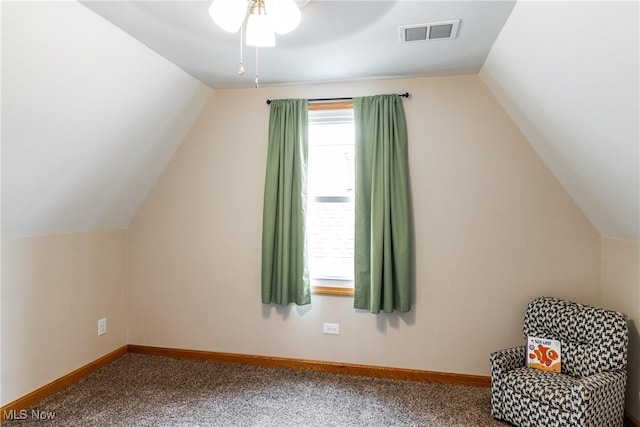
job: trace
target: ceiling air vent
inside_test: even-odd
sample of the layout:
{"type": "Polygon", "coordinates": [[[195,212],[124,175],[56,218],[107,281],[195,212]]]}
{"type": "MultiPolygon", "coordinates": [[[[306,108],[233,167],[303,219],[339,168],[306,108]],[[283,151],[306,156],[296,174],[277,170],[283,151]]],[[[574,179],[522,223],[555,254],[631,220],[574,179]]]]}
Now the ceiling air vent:
{"type": "Polygon", "coordinates": [[[454,38],[457,36],[460,20],[454,20],[450,21],[444,21],[431,23],[421,24],[404,25],[399,27],[399,33],[400,41],[404,43],[435,40],[450,39],[454,38]]]}

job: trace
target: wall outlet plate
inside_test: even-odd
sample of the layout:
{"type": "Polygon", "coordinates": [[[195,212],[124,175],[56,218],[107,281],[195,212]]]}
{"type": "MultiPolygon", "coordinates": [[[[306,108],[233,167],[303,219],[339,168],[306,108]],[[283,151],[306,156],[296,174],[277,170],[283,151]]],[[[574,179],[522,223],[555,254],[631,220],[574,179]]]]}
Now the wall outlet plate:
{"type": "Polygon", "coordinates": [[[98,320],[98,337],[107,333],[107,318],[103,318],[98,320]]]}
{"type": "Polygon", "coordinates": [[[328,334],[339,334],[339,324],[335,323],[323,323],[323,333],[328,334]]]}

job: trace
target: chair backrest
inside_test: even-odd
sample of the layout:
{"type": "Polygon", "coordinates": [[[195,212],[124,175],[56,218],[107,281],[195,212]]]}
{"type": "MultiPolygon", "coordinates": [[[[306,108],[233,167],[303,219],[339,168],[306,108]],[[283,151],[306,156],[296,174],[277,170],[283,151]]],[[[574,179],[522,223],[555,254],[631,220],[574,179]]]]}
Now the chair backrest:
{"type": "Polygon", "coordinates": [[[561,366],[562,372],[570,375],[582,377],[605,371],[618,369],[625,370],[627,362],[628,330],[626,315],[617,312],[550,297],[541,297],[533,300],[528,305],[524,319],[523,333],[525,337],[532,336],[550,339],[556,339],[561,341],[561,366]]]}

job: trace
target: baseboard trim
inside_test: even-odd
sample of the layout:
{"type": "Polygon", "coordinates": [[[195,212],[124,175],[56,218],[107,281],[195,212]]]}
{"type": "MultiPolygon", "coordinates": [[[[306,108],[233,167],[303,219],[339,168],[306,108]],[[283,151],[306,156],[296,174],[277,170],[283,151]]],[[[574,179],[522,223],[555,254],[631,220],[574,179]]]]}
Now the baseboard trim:
{"type": "Polygon", "coordinates": [[[625,421],[630,424],[634,427],[640,427],[640,421],[629,412],[625,410],[625,421]]]}
{"type": "Polygon", "coordinates": [[[177,358],[203,360],[228,363],[235,363],[267,367],[283,368],[324,372],[351,375],[393,379],[397,379],[448,384],[466,385],[484,387],[490,387],[491,378],[487,376],[460,374],[366,365],[318,361],[264,356],[227,353],[135,345],[129,345],[127,350],[131,353],[153,355],[177,358]]]}
{"type": "MultiPolygon", "coordinates": [[[[111,363],[127,353],[154,355],[158,356],[219,362],[244,364],[257,366],[305,370],[349,375],[439,383],[483,387],[490,387],[492,379],[488,376],[471,375],[378,366],[353,364],[275,357],[181,349],[136,345],[128,345],[119,348],[80,368],[39,388],[28,394],[12,402],[0,407],[0,421],[4,421],[6,414],[28,408],[59,391],[75,383],[99,369],[111,363]]],[[[625,409],[625,421],[635,427],[640,427],[640,421],[625,409]]]]}
{"type": "Polygon", "coordinates": [[[0,420],[5,420],[5,416],[13,411],[19,411],[31,407],[45,398],[75,383],[99,369],[111,363],[122,356],[127,353],[127,346],[123,346],[103,356],[98,359],[55,380],[12,402],[0,407],[0,420]]]}

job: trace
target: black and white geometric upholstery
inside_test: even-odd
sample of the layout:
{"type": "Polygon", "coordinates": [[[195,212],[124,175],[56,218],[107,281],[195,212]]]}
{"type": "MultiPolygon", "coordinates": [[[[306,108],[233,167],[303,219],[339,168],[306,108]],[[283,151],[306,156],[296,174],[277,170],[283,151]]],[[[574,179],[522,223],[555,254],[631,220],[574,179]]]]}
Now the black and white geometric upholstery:
{"type": "Polygon", "coordinates": [[[525,367],[525,346],[502,350],[491,354],[491,400],[493,416],[521,427],[558,426],[602,427],[623,425],[628,337],[627,317],[621,313],[549,297],[541,297],[530,302],[526,311],[523,330],[525,339],[529,336],[561,340],[561,374],[525,367]]]}

